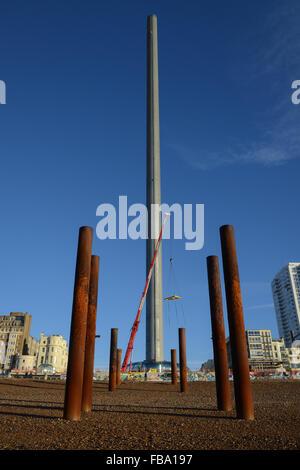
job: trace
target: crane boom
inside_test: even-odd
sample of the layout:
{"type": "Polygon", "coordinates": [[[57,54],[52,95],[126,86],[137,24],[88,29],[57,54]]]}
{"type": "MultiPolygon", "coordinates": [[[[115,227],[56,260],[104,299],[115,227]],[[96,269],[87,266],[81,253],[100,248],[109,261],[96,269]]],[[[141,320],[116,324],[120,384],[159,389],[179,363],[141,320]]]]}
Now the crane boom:
{"type": "Polygon", "coordinates": [[[156,257],[161,241],[163,229],[167,218],[170,214],[166,212],[164,219],[161,229],[159,237],[156,244],[154,255],[152,261],[147,278],[146,283],[141,299],[138,310],[137,315],[133,324],[131,333],[128,345],[121,369],[121,372],[125,372],[128,364],[129,358],[131,354],[133,349],[133,345],[140,321],[140,317],[143,307],[148,289],[151,278],[156,257]]]}

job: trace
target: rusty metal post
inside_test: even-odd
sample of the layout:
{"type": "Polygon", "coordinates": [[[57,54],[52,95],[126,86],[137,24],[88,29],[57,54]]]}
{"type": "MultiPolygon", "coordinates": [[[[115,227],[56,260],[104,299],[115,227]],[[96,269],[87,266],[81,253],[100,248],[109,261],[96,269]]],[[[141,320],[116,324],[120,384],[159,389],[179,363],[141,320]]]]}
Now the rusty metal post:
{"type": "Polygon", "coordinates": [[[116,390],[117,368],[117,341],[118,329],[116,328],[112,328],[111,331],[110,353],[109,377],[109,391],[115,392],[114,391],[116,390]]]}
{"type": "Polygon", "coordinates": [[[244,322],[242,302],[236,248],[235,243],[234,230],[231,225],[223,225],[220,229],[221,246],[222,250],[223,266],[226,296],[230,341],[234,382],[235,399],[237,418],[254,420],[254,413],[248,361],[248,357],[244,322]]]}
{"type": "Polygon", "coordinates": [[[117,386],[121,384],[121,365],[122,349],[117,349],[117,373],[116,384],[117,386]]]}
{"type": "Polygon", "coordinates": [[[180,369],[180,388],[181,392],[187,392],[188,385],[187,384],[187,371],[186,350],[186,345],[185,328],[179,328],[179,347],[180,369]]]}
{"type": "Polygon", "coordinates": [[[221,286],[218,256],[207,256],[207,264],[208,280],[210,304],[213,347],[214,354],[215,376],[216,382],[217,404],[219,410],[228,411],[232,409],[231,395],[230,390],[229,374],[227,354],[225,334],[223,311],[222,295],[221,286]]]}
{"type": "Polygon", "coordinates": [[[91,256],[93,232],[92,227],[80,227],[78,243],[76,267],[74,287],[72,313],[67,373],[64,404],[64,411],[63,418],[76,421],[80,420],[81,413],[82,391],[84,364],[86,333],[87,317],[88,309],[89,287],[91,263],[91,256]]]}
{"type": "Polygon", "coordinates": [[[172,384],[176,385],[177,383],[177,360],[176,349],[171,349],[171,362],[172,380],[172,384]]]}
{"type": "Polygon", "coordinates": [[[94,356],[95,345],[96,329],[97,304],[98,292],[99,270],[99,256],[93,255],[91,259],[90,286],[89,284],[89,299],[88,308],[87,325],[86,336],[85,353],[84,372],[82,394],[82,411],[87,412],[91,411],[92,407],[92,398],[93,378],[94,356]]]}

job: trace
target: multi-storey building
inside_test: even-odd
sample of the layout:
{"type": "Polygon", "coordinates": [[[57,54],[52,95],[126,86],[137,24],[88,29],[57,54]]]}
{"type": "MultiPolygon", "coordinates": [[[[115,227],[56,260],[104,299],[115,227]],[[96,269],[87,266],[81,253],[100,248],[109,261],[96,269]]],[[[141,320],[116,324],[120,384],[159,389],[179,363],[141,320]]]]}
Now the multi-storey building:
{"type": "Polygon", "coordinates": [[[17,355],[23,353],[24,345],[28,342],[31,324],[32,317],[27,313],[15,312],[11,312],[10,315],[4,315],[0,316],[0,341],[3,341],[5,345],[5,358],[3,368],[7,370],[14,367],[17,355]]]}
{"type": "Polygon", "coordinates": [[[6,349],[4,341],[0,340],[0,368],[1,370],[4,366],[5,360],[5,349],[6,349]]]}
{"type": "Polygon", "coordinates": [[[39,349],[39,341],[30,335],[27,342],[24,343],[23,354],[16,354],[15,370],[16,369],[22,372],[25,371],[32,371],[36,369],[39,349]]]}
{"type": "Polygon", "coordinates": [[[287,348],[287,353],[289,361],[289,367],[292,369],[299,369],[300,371],[300,340],[295,340],[290,348],[287,348]]]}
{"type": "Polygon", "coordinates": [[[13,370],[21,372],[26,372],[30,371],[31,372],[35,370],[36,360],[36,356],[30,355],[18,355],[16,360],[15,369],[13,370]]]}
{"type": "MultiPolygon", "coordinates": [[[[283,338],[277,339],[273,339],[270,330],[245,330],[249,365],[250,370],[258,370],[275,369],[279,367],[283,367],[289,369],[300,368],[300,341],[294,341],[291,348],[286,348],[285,343],[283,338]]],[[[229,367],[232,368],[232,362],[230,346],[230,340],[228,337],[226,340],[229,367]]]]}
{"type": "Polygon", "coordinates": [[[272,281],[272,290],[278,328],[280,337],[283,337],[285,342],[286,347],[291,347],[292,341],[291,331],[295,334],[295,339],[300,339],[300,263],[287,263],[289,264],[282,268],[272,281]]]}
{"type": "Polygon", "coordinates": [[[36,357],[37,358],[39,350],[39,341],[34,338],[35,337],[29,336],[28,341],[28,354],[36,357]]]}
{"type": "Polygon", "coordinates": [[[246,330],[246,336],[248,353],[249,363],[250,367],[257,367],[263,363],[266,366],[272,367],[278,365],[278,359],[277,361],[273,359],[273,354],[272,339],[270,330],[246,330]]]}
{"type": "Polygon", "coordinates": [[[49,364],[53,366],[57,372],[65,372],[67,369],[68,356],[68,352],[67,341],[63,339],[62,335],[53,335],[48,337],[41,333],[39,345],[39,350],[38,354],[37,367],[38,367],[42,364],[49,364]]]}
{"type": "Polygon", "coordinates": [[[274,360],[279,361],[283,367],[288,368],[286,367],[290,367],[289,355],[285,346],[285,343],[283,338],[279,338],[275,339],[272,339],[272,344],[273,354],[274,360]]]}

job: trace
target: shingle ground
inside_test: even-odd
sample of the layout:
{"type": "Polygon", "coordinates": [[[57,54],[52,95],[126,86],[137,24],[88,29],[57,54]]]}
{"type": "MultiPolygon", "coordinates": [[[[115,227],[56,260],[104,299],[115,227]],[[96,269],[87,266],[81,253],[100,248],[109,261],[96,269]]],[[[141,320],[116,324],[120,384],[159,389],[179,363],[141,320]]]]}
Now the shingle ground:
{"type": "Polygon", "coordinates": [[[235,410],[228,412],[217,411],[216,401],[215,382],[189,383],[188,392],[184,394],[179,392],[179,386],[166,383],[122,383],[116,392],[109,392],[107,383],[95,383],[93,391],[93,412],[83,414],[79,422],[63,420],[64,393],[65,383],[60,381],[40,381],[32,379],[0,379],[0,450],[24,449],[29,450],[82,450],[208,450],[300,450],[300,380],[261,380],[251,382],[255,412],[255,421],[237,420],[235,410]]]}

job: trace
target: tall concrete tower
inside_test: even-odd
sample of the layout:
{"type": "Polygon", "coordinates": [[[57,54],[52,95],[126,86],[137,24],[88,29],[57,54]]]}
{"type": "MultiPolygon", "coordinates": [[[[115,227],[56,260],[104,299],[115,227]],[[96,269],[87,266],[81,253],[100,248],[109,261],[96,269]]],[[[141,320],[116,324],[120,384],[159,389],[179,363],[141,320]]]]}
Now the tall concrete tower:
{"type": "MultiPolygon", "coordinates": [[[[157,24],[157,19],[156,15],[151,15],[147,17],[147,198],[148,220],[148,236],[146,250],[146,275],[147,275],[152,261],[158,236],[161,228],[161,216],[158,212],[154,220],[151,217],[151,204],[161,204],[160,161],[159,109],[158,70],[157,24]],[[155,232],[157,238],[152,238],[151,234],[155,232]]],[[[164,360],[163,353],[163,321],[162,276],[162,246],[160,246],[156,259],[147,295],[146,304],[146,361],[155,362],[159,362],[164,360]]]]}

